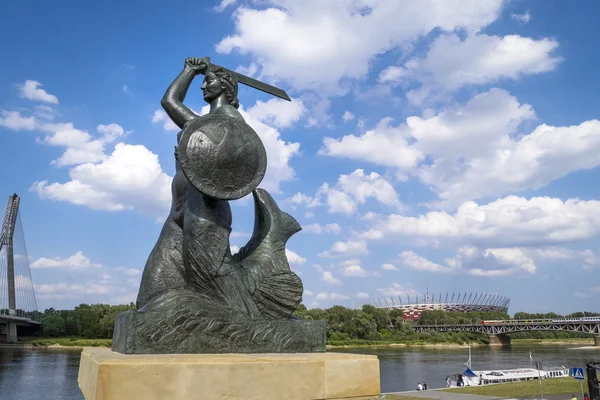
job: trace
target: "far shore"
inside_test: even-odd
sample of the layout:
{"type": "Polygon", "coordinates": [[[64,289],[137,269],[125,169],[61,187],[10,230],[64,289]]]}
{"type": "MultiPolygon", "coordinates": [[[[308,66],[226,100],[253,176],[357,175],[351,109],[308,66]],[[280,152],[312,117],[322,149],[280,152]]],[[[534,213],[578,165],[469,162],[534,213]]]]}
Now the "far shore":
{"type": "MultiPolygon", "coordinates": [[[[27,338],[20,342],[15,344],[0,343],[0,348],[39,349],[65,349],[80,350],[86,347],[111,347],[112,340],[108,339],[84,339],[62,338],[27,338]]],[[[351,348],[367,348],[371,349],[384,348],[401,348],[412,347],[435,348],[463,348],[468,346],[468,343],[433,343],[417,342],[415,343],[400,343],[362,344],[358,343],[333,345],[329,344],[325,348],[329,350],[351,348]]],[[[569,339],[513,339],[511,344],[516,346],[525,345],[554,345],[567,346],[578,345],[580,349],[600,349],[599,347],[594,347],[594,341],[590,338],[573,338],[569,339]]],[[[477,343],[471,343],[471,347],[477,347],[488,346],[487,344],[477,343]]]]}
{"type": "MultiPolygon", "coordinates": [[[[327,345],[327,349],[352,348],[382,348],[405,347],[418,347],[441,348],[461,348],[468,347],[468,343],[459,344],[457,343],[383,343],[381,344],[363,344],[341,345],[327,345]]],[[[594,340],[591,338],[571,338],[569,339],[514,339],[511,341],[512,345],[566,345],[589,345],[594,348],[594,340]]],[[[487,344],[477,343],[471,343],[471,347],[489,346],[487,344]]],[[[589,346],[585,346],[586,350],[589,346]]]]}

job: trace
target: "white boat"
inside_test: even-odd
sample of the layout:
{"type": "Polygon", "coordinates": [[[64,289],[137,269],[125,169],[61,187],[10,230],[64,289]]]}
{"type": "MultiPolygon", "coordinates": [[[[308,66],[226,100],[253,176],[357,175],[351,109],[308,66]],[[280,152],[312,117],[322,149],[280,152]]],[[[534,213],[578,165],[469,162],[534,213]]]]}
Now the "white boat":
{"type": "Polygon", "coordinates": [[[462,375],[462,381],[464,382],[464,386],[474,386],[524,381],[528,380],[556,378],[569,376],[569,368],[559,367],[548,370],[538,370],[534,368],[506,369],[496,370],[474,371],[467,369],[462,375]]]}
{"type": "Polygon", "coordinates": [[[471,350],[469,345],[469,358],[466,364],[467,368],[463,373],[457,376],[456,384],[451,386],[457,386],[461,381],[464,386],[474,386],[515,382],[537,379],[545,379],[565,377],[569,376],[569,369],[563,366],[559,367],[552,367],[539,370],[533,367],[533,358],[530,352],[530,368],[487,370],[472,370],[471,365],[471,350]]]}

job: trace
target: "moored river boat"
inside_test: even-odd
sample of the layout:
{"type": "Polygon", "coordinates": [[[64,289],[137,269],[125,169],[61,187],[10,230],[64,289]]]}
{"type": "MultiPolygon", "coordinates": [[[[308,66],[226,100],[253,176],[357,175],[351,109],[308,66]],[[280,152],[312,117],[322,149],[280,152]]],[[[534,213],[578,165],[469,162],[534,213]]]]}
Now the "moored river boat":
{"type": "Polygon", "coordinates": [[[516,382],[538,379],[548,379],[565,377],[569,376],[569,369],[563,366],[542,368],[541,363],[535,363],[536,368],[533,367],[534,361],[531,352],[529,354],[530,364],[530,368],[503,369],[491,370],[472,370],[471,357],[471,348],[469,343],[469,356],[468,361],[464,364],[468,367],[463,373],[455,375],[456,380],[452,382],[451,387],[475,386],[516,382]]]}

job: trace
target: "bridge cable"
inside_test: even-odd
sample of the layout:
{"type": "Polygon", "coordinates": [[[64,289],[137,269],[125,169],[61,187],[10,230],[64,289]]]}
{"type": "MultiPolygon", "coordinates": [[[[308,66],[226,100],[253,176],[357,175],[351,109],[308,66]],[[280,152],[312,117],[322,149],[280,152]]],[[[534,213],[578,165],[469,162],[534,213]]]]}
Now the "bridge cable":
{"type": "Polygon", "coordinates": [[[31,268],[29,264],[29,260],[24,233],[23,225],[21,216],[19,211],[17,225],[20,231],[21,237],[21,242],[23,246],[24,259],[23,264],[23,273],[24,281],[28,286],[26,294],[27,294],[27,307],[26,311],[28,312],[30,316],[37,314],[37,302],[36,302],[34,285],[32,279],[31,272],[31,268]]]}
{"type": "Polygon", "coordinates": [[[28,307],[27,300],[28,294],[26,290],[26,275],[25,270],[26,256],[23,252],[22,246],[24,245],[24,237],[22,233],[22,227],[19,223],[20,219],[20,212],[18,209],[15,224],[14,238],[18,240],[13,242],[14,247],[18,251],[15,264],[15,275],[16,285],[18,288],[19,310],[23,317],[27,317],[28,307]]]}
{"type": "Polygon", "coordinates": [[[4,310],[8,308],[7,295],[8,284],[7,275],[7,252],[5,247],[0,252],[0,314],[9,314],[4,310]]]}

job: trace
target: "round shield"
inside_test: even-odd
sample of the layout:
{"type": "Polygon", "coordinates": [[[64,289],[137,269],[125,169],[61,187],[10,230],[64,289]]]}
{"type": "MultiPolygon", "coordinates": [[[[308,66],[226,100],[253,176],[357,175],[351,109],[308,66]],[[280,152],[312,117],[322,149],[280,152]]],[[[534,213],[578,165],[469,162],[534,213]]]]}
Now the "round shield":
{"type": "Polygon", "coordinates": [[[211,197],[226,200],[238,199],[252,192],[262,180],[266,170],[267,158],[265,149],[260,139],[256,133],[248,124],[231,116],[215,114],[210,114],[198,118],[187,125],[184,130],[179,144],[178,157],[183,172],[192,185],[201,192],[211,197]]]}

